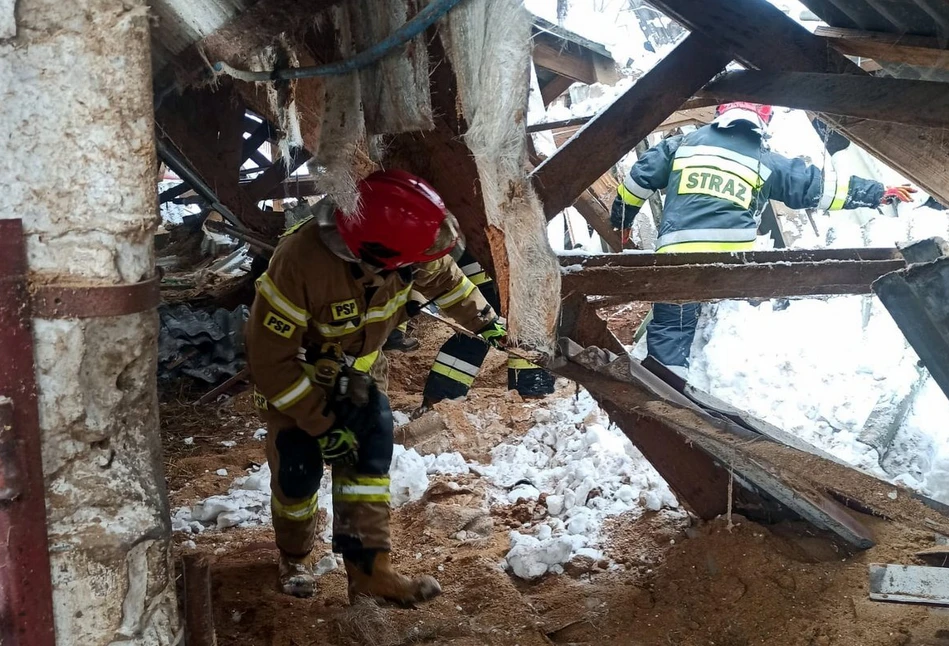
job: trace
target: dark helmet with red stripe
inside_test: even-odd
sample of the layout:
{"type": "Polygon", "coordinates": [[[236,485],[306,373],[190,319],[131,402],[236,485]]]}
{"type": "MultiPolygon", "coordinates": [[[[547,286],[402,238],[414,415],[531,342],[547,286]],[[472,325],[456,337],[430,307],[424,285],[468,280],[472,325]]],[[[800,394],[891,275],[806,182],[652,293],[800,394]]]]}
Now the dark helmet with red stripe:
{"type": "Polygon", "coordinates": [[[442,199],[430,184],[421,178],[403,171],[391,170],[373,173],[358,183],[359,204],[355,213],[345,214],[338,208],[335,214],[337,226],[342,239],[355,256],[372,265],[390,270],[409,265],[435,260],[451,252],[460,237],[457,221],[447,210],[442,199]]]}

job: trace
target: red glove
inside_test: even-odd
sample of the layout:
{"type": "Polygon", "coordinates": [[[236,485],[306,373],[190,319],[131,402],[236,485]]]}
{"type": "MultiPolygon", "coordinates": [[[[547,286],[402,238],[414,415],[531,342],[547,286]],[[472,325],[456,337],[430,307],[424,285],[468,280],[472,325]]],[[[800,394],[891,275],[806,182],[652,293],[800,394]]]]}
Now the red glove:
{"type": "Polygon", "coordinates": [[[626,228],[621,230],[621,244],[625,247],[629,242],[631,236],[632,230],[631,228],[626,228]]]}
{"type": "Polygon", "coordinates": [[[891,187],[887,187],[883,195],[881,202],[881,204],[894,204],[898,202],[903,202],[905,203],[913,201],[912,194],[917,193],[917,190],[909,185],[900,185],[902,186],[891,187]]]}

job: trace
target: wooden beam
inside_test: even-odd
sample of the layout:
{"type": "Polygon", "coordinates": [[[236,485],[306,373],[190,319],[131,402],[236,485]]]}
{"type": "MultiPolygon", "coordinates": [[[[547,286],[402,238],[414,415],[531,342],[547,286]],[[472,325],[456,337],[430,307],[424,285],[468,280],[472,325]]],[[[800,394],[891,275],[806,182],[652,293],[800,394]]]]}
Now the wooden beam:
{"type": "Polygon", "coordinates": [[[264,200],[269,193],[288,179],[295,170],[312,157],[310,152],[302,148],[293,150],[288,164],[285,160],[279,159],[271,165],[260,175],[244,187],[246,193],[254,202],[264,200]]]}
{"type": "Polygon", "coordinates": [[[627,295],[642,301],[686,302],[738,298],[772,298],[796,296],[870,293],[872,283],[883,275],[905,268],[906,263],[895,249],[793,250],[750,252],[739,254],[620,254],[585,257],[563,256],[561,262],[565,272],[562,283],[564,295],[575,292],[589,295],[627,295]]]}
{"type": "Polygon", "coordinates": [[[581,129],[566,144],[532,172],[534,185],[544,205],[545,214],[550,217],[568,207],[600,176],[606,172],[623,156],[731,61],[731,56],[714,47],[702,36],[692,34],[629,89],[581,129]]]}
{"type": "Polygon", "coordinates": [[[549,106],[553,101],[564,93],[574,83],[573,79],[560,75],[556,75],[541,87],[541,94],[545,107],[549,106]]]}
{"type": "Polygon", "coordinates": [[[592,190],[586,189],[573,205],[581,215],[604,241],[609,249],[614,252],[620,252],[622,248],[622,242],[619,232],[613,230],[610,220],[610,210],[593,194],[592,190]]]}
{"type": "Polygon", "coordinates": [[[869,58],[874,60],[906,64],[916,66],[949,70],[949,52],[937,38],[831,27],[818,27],[814,34],[827,40],[836,50],[845,55],[869,58]]]}
{"type": "Polygon", "coordinates": [[[597,81],[597,77],[591,54],[584,52],[575,52],[571,49],[561,48],[541,40],[535,37],[532,52],[533,61],[536,66],[550,71],[558,75],[586,84],[592,84],[597,81]]]}
{"type": "Polygon", "coordinates": [[[949,83],[857,75],[796,72],[768,72],[744,70],[726,72],[704,88],[699,95],[721,102],[736,100],[778,105],[805,110],[926,127],[941,128],[949,126],[949,83]]]}
{"type": "MultiPolygon", "coordinates": [[[[651,4],[683,24],[691,30],[732,51],[737,59],[748,67],[769,71],[787,71],[865,74],[860,68],[830,46],[828,41],[812,34],[765,0],[650,0],[651,4]]],[[[822,114],[821,118],[837,126],[845,136],[868,150],[941,201],[949,201],[949,166],[943,162],[949,157],[949,134],[945,130],[887,123],[822,114]]]]}

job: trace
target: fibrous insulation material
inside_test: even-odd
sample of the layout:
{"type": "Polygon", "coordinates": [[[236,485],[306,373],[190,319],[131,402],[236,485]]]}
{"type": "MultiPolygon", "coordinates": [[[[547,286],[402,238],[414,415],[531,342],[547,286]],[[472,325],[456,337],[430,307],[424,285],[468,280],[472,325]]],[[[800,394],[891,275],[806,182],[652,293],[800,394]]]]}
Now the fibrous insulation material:
{"type": "Polygon", "coordinates": [[[528,99],[530,55],[530,18],[522,4],[514,0],[468,0],[456,7],[443,20],[440,32],[458,81],[458,92],[463,113],[468,125],[464,138],[476,161],[488,225],[488,232],[503,298],[506,302],[510,334],[513,341],[542,352],[552,352],[559,304],[560,280],[556,260],[547,241],[546,222],[541,205],[524,171],[527,161],[525,111],[528,99]]]}
{"type": "MultiPolygon", "coordinates": [[[[511,533],[511,548],[504,562],[515,576],[531,579],[549,572],[561,573],[564,564],[579,556],[602,559],[602,522],[613,515],[667,509],[669,514],[684,514],[665,482],[627,438],[608,419],[589,394],[582,390],[577,397],[551,400],[548,408],[536,408],[533,414],[535,424],[524,437],[501,444],[493,450],[490,465],[468,462],[457,452],[422,456],[397,444],[390,473],[392,505],[396,507],[420,499],[429,486],[429,475],[466,476],[474,472],[490,485],[492,505],[505,507],[520,503],[534,503],[537,520],[511,533]]],[[[227,494],[209,498],[196,505],[178,509],[173,516],[173,529],[195,534],[209,530],[270,524],[270,470],[266,465],[249,475],[237,478],[227,494]]],[[[331,486],[328,472],[319,491],[319,505],[329,516],[321,538],[328,542],[331,537],[332,515],[331,486]]]]}

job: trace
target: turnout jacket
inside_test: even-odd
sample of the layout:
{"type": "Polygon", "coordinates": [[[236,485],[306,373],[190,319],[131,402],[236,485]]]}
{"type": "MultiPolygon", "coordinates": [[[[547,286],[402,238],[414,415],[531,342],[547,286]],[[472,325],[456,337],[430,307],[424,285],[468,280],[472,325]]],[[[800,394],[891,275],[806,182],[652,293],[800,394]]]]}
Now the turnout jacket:
{"type": "Polygon", "coordinates": [[[321,435],[331,427],[334,418],[326,409],[328,392],[309,378],[305,357],[308,350],[318,351],[325,342],[337,343],[356,369],[369,372],[389,334],[409,317],[405,307],[413,290],[430,299],[459,324],[476,333],[496,317],[495,312],[450,256],[390,272],[377,272],[360,262],[344,260],[334,253],[322,239],[320,219],[313,218],[291,230],[279,241],[267,271],[257,280],[257,292],[247,326],[247,349],[248,361],[255,388],[255,403],[264,419],[273,423],[299,427],[312,434],[321,435]]]}
{"type": "Polygon", "coordinates": [[[657,250],[712,250],[747,247],[755,240],[761,213],[769,199],[775,199],[792,208],[814,208],[832,210],[879,206],[885,189],[879,182],[848,176],[838,176],[830,169],[823,171],[799,158],[790,159],[769,150],[751,123],[739,122],[723,129],[713,123],[688,134],[668,138],[649,150],[636,162],[620,187],[611,212],[611,223],[615,229],[628,229],[643,203],[657,190],[667,189],[657,244],[657,250]]]}

